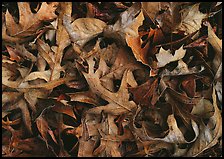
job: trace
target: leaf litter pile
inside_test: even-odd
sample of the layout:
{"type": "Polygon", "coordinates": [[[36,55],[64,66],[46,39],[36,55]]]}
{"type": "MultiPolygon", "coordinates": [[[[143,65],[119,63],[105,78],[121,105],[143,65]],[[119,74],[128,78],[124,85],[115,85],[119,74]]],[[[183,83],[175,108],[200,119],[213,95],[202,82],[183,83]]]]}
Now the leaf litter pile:
{"type": "Polygon", "coordinates": [[[4,2],[2,8],[2,156],[20,157],[25,156],[42,156],[46,157],[55,156],[99,156],[103,157],[164,156],[168,157],[189,156],[222,156],[222,13],[222,2],[216,2],[138,2],[134,3],[124,2],[72,2],[41,2],[22,2],[14,3],[4,2]]]}

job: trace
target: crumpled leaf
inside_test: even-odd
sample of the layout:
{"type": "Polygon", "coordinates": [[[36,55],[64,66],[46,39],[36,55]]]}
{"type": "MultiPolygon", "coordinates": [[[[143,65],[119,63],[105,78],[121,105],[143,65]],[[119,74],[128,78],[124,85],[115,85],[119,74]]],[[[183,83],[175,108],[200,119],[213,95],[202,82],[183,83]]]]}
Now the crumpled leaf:
{"type": "Polygon", "coordinates": [[[186,50],[183,49],[183,45],[182,47],[177,50],[176,50],[174,55],[171,54],[169,50],[167,50],[167,51],[162,48],[160,50],[158,54],[156,54],[156,57],[158,61],[157,66],[158,68],[163,67],[167,64],[171,62],[177,61],[181,59],[185,56],[186,50]]]}
{"type": "Polygon", "coordinates": [[[51,133],[52,135],[50,135],[50,132],[52,132],[52,131],[49,126],[47,121],[42,117],[44,116],[40,116],[34,121],[36,121],[37,127],[42,137],[45,142],[47,147],[48,147],[48,136],[51,136],[54,142],[57,143],[57,140],[56,140],[54,135],[52,134],[54,133],[51,133]]]}
{"type": "Polygon", "coordinates": [[[2,138],[2,157],[46,156],[68,157],[72,156],[111,157],[144,157],[221,156],[222,138],[221,114],[222,104],[222,64],[221,60],[222,36],[222,11],[220,2],[203,3],[193,2],[104,2],[90,3],[82,2],[78,3],[66,2],[23,2],[13,3],[3,2],[2,7],[2,138]],[[45,149],[45,153],[41,153],[45,149]]]}
{"type": "Polygon", "coordinates": [[[150,27],[150,31],[147,33],[143,33],[143,35],[139,35],[138,37],[134,37],[128,36],[126,39],[127,45],[131,48],[136,59],[146,65],[153,67],[153,65],[149,60],[153,54],[154,55],[158,50],[155,46],[156,43],[160,43],[163,39],[164,37],[162,32],[161,29],[155,28],[157,29],[151,29],[150,27]],[[147,39],[144,41],[140,38],[147,35],[147,39]],[[147,42],[143,47],[143,45],[145,42],[146,40],[147,42]]]}
{"type": "Polygon", "coordinates": [[[215,56],[213,60],[213,64],[212,67],[215,73],[215,86],[216,90],[218,93],[218,97],[221,102],[222,100],[222,89],[219,88],[221,88],[220,85],[222,85],[222,60],[221,62],[222,56],[222,40],[219,39],[214,32],[209,22],[206,23],[206,24],[208,27],[208,42],[211,44],[215,51],[215,56]]]}
{"type": "Polygon", "coordinates": [[[218,68],[220,65],[222,57],[222,40],[220,40],[214,32],[210,24],[209,25],[208,21],[206,25],[208,26],[208,41],[212,46],[216,52],[213,62],[213,68],[215,72],[219,69],[218,68]]]}
{"type": "Polygon", "coordinates": [[[21,37],[32,36],[41,26],[43,22],[50,21],[56,18],[57,16],[55,13],[56,8],[57,10],[58,2],[55,2],[48,4],[45,2],[42,3],[41,7],[36,14],[32,13],[28,2],[18,2],[19,12],[19,24],[16,23],[11,15],[7,9],[7,11],[5,15],[6,25],[8,31],[10,35],[10,36],[17,37],[21,37]]]}
{"type": "Polygon", "coordinates": [[[197,124],[192,119],[191,121],[192,127],[194,131],[195,135],[195,136],[191,141],[187,141],[184,136],[180,129],[179,129],[175,118],[173,114],[172,114],[168,116],[167,121],[169,128],[169,133],[163,138],[152,137],[148,135],[147,131],[144,126],[141,128],[137,128],[135,125],[134,127],[136,134],[142,139],[140,140],[146,141],[148,140],[163,141],[171,143],[177,143],[181,144],[186,143],[190,143],[194,142],[197,138],[199,134],[199,129],[197,124]]]}
{"type": "Polygon", "coordinates": [[[186,156],[196,156],[198,155],[207,149],[215,145],[218,141],[218,140],[222,135],[222,120],[221,113],[217,105],[216,97],[216,93],[214,87],[213,89],[212,97],[213,101],[214,113],[212,117],[211,117],[206,125],[204,124],[200,124],[199,129],[200,133],[197,139],[193,145],[188,151],[186,156]]]}
{"type": "Polygon", "coordinates": [[[137,3],[139,2],[135,3],[132,6],[122,13],[121,14],[119,18],[114,25],[107,25],[104,29],[104,36],[108,37],[112,37],[119,40],[124,44],[125,44],[126,38],[129,37],[137,37],[138,35],[138,29],[143,23],[144,18],[143,14],[141,10],[141,3],[137,3]]]}
{"type": "Polygon", "coordinates": [[[200,29],[201,27],[202,21],[205,17],[206,19],[206,14],[204,14],[199,11],[199,7],[200,3],[198,3],[191,6],[190,6],[180,11],[181,13],[181,22],[179,26],[178,25],[177,30],[181,30],[185,32],[185,34],[190,34],[200,29]]]}
{"type": "Polygon", "coordinates": [[[180,9],[184,3],[189,3],[187,2],[160,2],[160,8],[159,12],[157,12],[156,16],[156,20],[159,24],[159,25],[163,31],[163,32],[168,33],[173,32],[177,26],[180,22],[181,20],[180,13],[180,9]],[[159,13],[162,12],[161,14],[159,13]]]}
{"type": "Polygon", "coordinates": [[[106,25],[106,23],[98,19],[92,18],[80,18],[71,23],[71,17],[68,15],[64,15],[63,21],[63,25],[64,25],[72,41],[73,42],[79,46],[82,47],[90,40],[97,36],[102,32],[103,32],[103,29],[106,25]]]}
{"type": "Polygon", "coordinates": [[[197,73],[201,72],[206,68],[202,66],[198,68],[196,66],[191,68],[188,68],[188,66],[181,58],[178,62],[178,64],[176,68],[171,71],[170,71],[166,69],[163,71],[162,76],[173,76],[184,75],[188,75],[197,73]]]}
{"type": "Polygon", "coordinates": [[[18,54],[12,47],[8,46],[5,47],[7,48],[9,55],[10,53],[10,60],[13,60],[11,61],[16,60],[17,62],[21,61],[20,55],[19,57],[18,54]]]}

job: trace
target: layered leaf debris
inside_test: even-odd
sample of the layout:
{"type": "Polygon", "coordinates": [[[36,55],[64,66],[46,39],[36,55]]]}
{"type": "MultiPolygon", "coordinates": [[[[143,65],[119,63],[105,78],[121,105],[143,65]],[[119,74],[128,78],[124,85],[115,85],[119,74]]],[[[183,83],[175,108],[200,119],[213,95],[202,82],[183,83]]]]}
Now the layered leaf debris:
{"type": "Polygon", "coordinates": [[[84,2],[3,2],[2,7],[2,157],[9,157],[83,157],[87,156],[96,157],[186,157],[213,157],[222,156],[222,22],[222,2],[84,2]]]}

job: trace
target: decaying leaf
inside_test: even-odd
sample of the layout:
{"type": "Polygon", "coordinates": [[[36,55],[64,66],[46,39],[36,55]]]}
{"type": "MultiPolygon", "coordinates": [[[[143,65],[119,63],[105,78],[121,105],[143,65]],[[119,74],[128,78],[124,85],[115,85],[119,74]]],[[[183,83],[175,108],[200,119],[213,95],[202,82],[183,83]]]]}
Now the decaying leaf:
{"type": "Polygon", "coordinates": [[[15,3],[2,2],[2,13],[2,157],[136,157],[198,157],[203,156],[210,157],[217,157],[222,156],[221,150],[222,146],[222,43],[222,2],[106,2],[19,2],[15,3]]]}

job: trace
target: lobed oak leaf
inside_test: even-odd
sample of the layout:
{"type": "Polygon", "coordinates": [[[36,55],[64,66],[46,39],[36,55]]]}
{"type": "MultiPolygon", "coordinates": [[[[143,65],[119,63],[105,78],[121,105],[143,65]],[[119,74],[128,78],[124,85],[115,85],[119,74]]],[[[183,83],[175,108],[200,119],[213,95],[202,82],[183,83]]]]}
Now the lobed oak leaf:
{"type": "Polygon", "coordinates": [[[42,3],[41,7],[36,14],[32,13],[28,2],[18,2],[19,14],[19,24],[16,23],[11,15],[7,9],[7,11],[5,15],[6,27],[8,31],[10,36],[22,38],[28,36],[32,36],[43,24],[43,22],[50,21],[56,18],[57,16],[55,13],[56,8],[57,10],[58,2],[53,2],[49,4],[48,4],[45,2],[42,3]],[[32,18],[32,22],[31,20],[32,18]]]}

